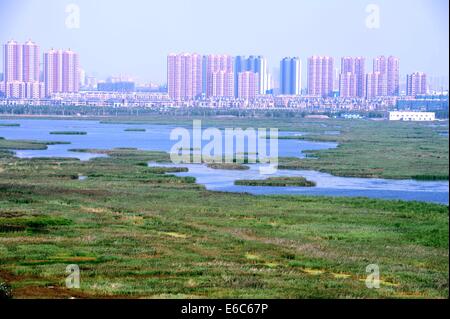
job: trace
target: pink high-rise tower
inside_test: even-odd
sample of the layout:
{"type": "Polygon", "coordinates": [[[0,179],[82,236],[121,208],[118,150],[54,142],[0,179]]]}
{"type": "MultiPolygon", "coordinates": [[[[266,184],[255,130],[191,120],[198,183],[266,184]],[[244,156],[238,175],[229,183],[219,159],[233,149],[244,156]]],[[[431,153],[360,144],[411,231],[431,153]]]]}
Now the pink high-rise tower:
{"type": "Polygon", "coordinates": [[[206,65],[206,95],[209,97],[234,97],[234,91],[235,89],[234,84],[233,61],[233,57],[228,55],[208,55],[206,65]]]}
{"type": "Polygon", "coordinates": [[[175,100],[190,100],[199,96],[202,94],[202,55],[185,53],[183,54],[169,54],[167,58],[167,76],[168,92],[170,97],[175,100]]]}
{"type": "Polygon", "coordinates": [[[52,49],[44,54],[44,74],[45,90],[45,94],[48,98],[53,93],[62,92],[62,51],[54,50],[52,49]]]}
{"type": "Polygon", "coordinates": [[[347,72],[345,73],[341,73],[339,76],[339,92],[341,97],[356,97],[357,95],[357,78],[355,74],[351,72],[347,72]]]}
{"type": "Polygon", "coordinates": [[[4,82],[6,83],[19,82],[23,82],[23,55],[22,46],[12,39],[11,41],[4,45],[4,82]]]}
{"type": "Polygon", "coordinates": [[[386,96],[387,94],[387,87],[386,74],[384,74],[380,72],[374,72],[366,75],[366,97],[370,99],[371,98],[373,98],[381,96],[386,96]]]}
{"type": "Polygon", "coordinates": [[[421,72],[416,72],[409,75],[407,75],[407,83],[406,90],[407,96],[414,96],[424,94],[428,93],[427,92],[427,77],[425,73],[421,72]]]}
{"type": "Polygon", "coordinates": [[[332,57],[324,56],[313,56],[308,59],[308,75],[307,79],[308,83],[308,94],[313,96],[317,96],[326,97],[331,96],[333,92],[333,79],[334,61],[332,57]]]}
{"type": "Polygon", "coordinates": [[[39,82],[40,78],[40,50],[38,46],[30,40],[24,44],[22,48],[23,56],[23,82],[39,82]]]}
{"type": "Polygon", "coordinates": [[[80,79],[80,73],[79,58],[78,54],[70,50],[62,51],[62,93],[75,93],[79,91],[80,79]]]}
{"type": "Polygon", "coordinates": [[[4,56],[3,64],[4,76],[4,82],[2,86],[5,92],[6,97],[11,98],[23,98],[25,95],[25,86],[23,80],[23,55],[22,46],[12,39],[11,41],[4,45],[4,56]]]}
{"type": "Polygon", "coordinates": [[[25,97],[33,99],[39,99],[43,94],[43,86],[40,80],[40,50],[38,46],[30,40],[24,44],[22,48],[23,56],[23,80],[25,84],[25,97]]]}
{"type": "Polygon", "coordinates": [[[40,60],[39,47],[31,41],[27,41],[23,46],[15,41],[11,40],[4,47],[4,82],[2,86],[7,98],[20,98],[39,99],[42,94],[42,85],[40,82],[40,60]]]}
{"type": "Polygon", "coordinates": [[[386,95],[391,96],[399,96],[399,61],[398,57],[390,56],[387,58],[384,56],[380,56],[375,58],[373,64],[373,73],[379,73],[383,75],[383,80],[386,81],[385,85],[387,89],[386,95]]]}
{"type": "Polygon", "coordinates": [[[388,58],[387,73],[387,85],[388,95],[391,96],[398,96],[400,91],[399,86],[399,59],[396,57],[391,56],[388,58]]]}
{"type": "Polygon", "coordinates": [[[340,89],[340,95],[344,97],[365,97],[365,57],[342,57],[341,62],[340,89]]]}
{"type": "Polygon", "coordinates": [[[78,54],[70,50],[65,51],[53,49],[44,54],[44,69],[45,91],[46,96],[51,96],[52,93],[75,93],[79,91],[80,75],[79,59],[78,54]]]}
{"type": "Polygon", "coordinates": [[[238,96],[239,98],[247,100],[254,99],[259,92],[259,74],[254,72],[246,71],[247,72],[243,72],[239,73],[238,80],[238,96]]]}

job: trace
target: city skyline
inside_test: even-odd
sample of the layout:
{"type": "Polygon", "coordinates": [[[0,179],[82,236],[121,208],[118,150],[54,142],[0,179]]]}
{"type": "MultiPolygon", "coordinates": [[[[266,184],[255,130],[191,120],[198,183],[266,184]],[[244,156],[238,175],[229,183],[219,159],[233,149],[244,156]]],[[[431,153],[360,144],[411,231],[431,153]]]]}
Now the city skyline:
{"type": "MultiPolygon", "coordinates": [[[[424,72],[416,68],[412,71],[408,73],[404,72],[400,72],[399,62],[400,58],[389,55],[373,56],[373,72],[367,72],[372,68],[368,68],[366,62],[372,60],[364,56],[343,56],[336,59],[331,56],[315,56],[305,57],[306,65],[309,63],[310,59],[315,57],[332,59],[331,69],[333,74],[329,74],[337,84],[337,88],[332,91],[345,92],[352,92],[352,89],[347,86],[355,85],[354,93],[347,96],[362,97],[366,96],[367,76],[379,73],[381,77],[385,76],[387,94],[386,92],[382,95],[399,95],[401,86],[406,94],[409,75],[417,73],[425,73],[428,79],[436,79],[435,75],[424,72]],[[392,83],[392,77],[388,71],[392,69],[391,64],[397,69],[396,73],[395,84],[392,83]],[[379,61],[380,57],[386,59],[386,61],[379,61]],[[345,82],[344,86],[341,85],[344,80],[345,82]],[[392,91],[393,86],[397,90],[392,91]],[[340,64],[335,62],[340,60],[340,64]]],[[[242,58],[245,63],[252,63],[258,68],[264,70],[264,75],[259,75],[258,84],[258,94],[267,94],[262,92],[264,87],[268,91],[272,89],[278,89],[280,94],[284,93],[282,75],[284,74],[283,67],[283,61],[289,60],[297,60],[299,64],[295,69],[298,68],[301,75],[300,79],[292,79],[295,83],[295,95],[299,94],[303,90],[310,92],[308,85],[308,68],[303,68],[302,58],[297,56],[292,58],[285,57],[278,62],[280,68],[273,68],[276,74],[269,71],[267,59],[263,55],[236,56],[225,54],[202,54],[192,53],[206,59],[196,65],[206,69],[208,56],[225,56],[231,58],[230,65],[233,71],[237,70],[237,60],[242,58]],[[254,59],[252,62],[247,61],[254,59]]],[[[41,50],[41,47],[37,44],[37,53],[30,54],[32,58],[38,58],[35,64],[42,68],[42,77],[45,77],[45,56],[46,52],[55,51],[74,52],[70,49],[54,49],[54,45],[48,50],[41,50]],[[42,56],[38,57],[41,51],[42,56]]],[[[136,81],[136,78],[127,74],[110,74],[104,78],[95,78],[99,83],[107,82],[113,78],[127,78],[127,81],[136,81]]],[[[85,78],[92,77],[92,73],[88,72],[82,68],[82,64],[78,60],[80,75],[83,74],[85,78]]],[[[236,91],[237,98],[238,76],[240,72],[232,72],[235,79],[232,90],[236,91]]],[[[169,87],[168,76],[169,68],[166,68],[166,75],[165,80],[156,84],[169,87]]],[[[27,44],[36,46],[32,39],[28,39],[25,43],[23,53],[27,44]]],[[[438,86],[431,88],[438,91],[442,89],[448,90],[448,85],[444,87],[438,86]]],[[[251,71],[257,73],[257,69],[248,68],[244,68],[240,71],[251,71]]],[[[28,69],[29,73],[36,77],[36,66],[32,70],[28,69]]],[[[184,55],[189,53],[169,53],[166,58],[171,55],[184,55]]],[[[6,43],[20,43],[14,39],[11,39],[6,43]]],[[[206,86],[207,80],[200,84],[205,86],[202,90],[207,90],[206,86]]],[[[4,67],[1,74],[5,80],[6,78],[4,67]]],[[[1,50],[3,60],[5,57],[5,51],[1,50]]],[[[333,88],[331,83],[327,86],[333,88]]],[[[429,80],[427,84],[432,86],[429,80]]],[[[138,82],[142,84],[146,84],[146,82],[138,82]]],[[[27,68],[24,64],[23,69],[27,68]]],[[[194,93],[193,97],[198,96],[194,93]]],[[[87,79],[83,78],[83,82],[87,79]]]]}
{"type": "MultiPolygon", "coordinates": [[[[202,98],[235,98],[254,99],[258,96],[267,94],[284,95],[306,95],[319,97],[370,98],[406,95],[425,94],[430,90],[425,72],[416,72],[407,75],[405,92],[400,90],[400,59],[393,56],[379,56],[373,59],[371,74],[366,72],[365,57],[342,57],[339,75],[337,80],[334,66],[334,58],[327,56],[312,56],[308,58],[307,73],[307,91],[302,93],[301,82],[301,62],[298,57],[284,57],[280,63],[280,87],[273,87],[269,82],[271,75],[267,71],[267,60],[262,56],[201,55],[196,53],[181,53],[167,55],[167,94],[173,101],[192,100],[202,98]],[[334,88],[338,79],[338,91],[334,88]]],[[[3,63],[4,80],[0,84],[0,89],[7,97],[20,98],[34,98],[49,97],[54,93],[77,93],[87,80],[85,72],[80,68],[79,55],[71,50],[51,50],[44,53],[44,69],[41,75],[40,46],[29,40],[24,45],[12,40],[3,45],[4,58],[3,63]]],[[[135,82],[128,80],[123,83],[119,81],[115,87],[135,91],[135,82]]],[[[109,82],[97,82],[105,84],[109,82]]]]}
{"type": "MultiPolygon", "coordinates": [[[[359,1],[345,7],[330,0],[313,1],[282,1],[274,5],[269,2],[253,1],[239,4],[242,10],[234,10],[233,0],[216,15],[214,5],[202,0],[191,1],[189,5],[173,0],[166,3],[145,4],[141,2],[126,6],[116,1],[90,1],[80,0],[72,2],[80,9],[80,28],[69,28],[66,24],[69,15],[66,11],[67,3],[47,0],[46,10],[41,9],[41,1],[31,0],[19,0],[12,3],[1,3],[0,17],[9,27],[0,31],[0,40],[3,44],[13,38],[21,42],[31,39],[40,44],[44,52],[55,46],[73,49],[83,57],[81,65],[87,74],[103,78],[118,74],[129,74],[143,82],[165,83],[166,66],[163,62],[169,52],[204,52],[208,54],[222,53],[232,55],[264,55],[268,61],[268,69],[278,83],[278,63],[284,56],[299,56],[305,66],[307,57],[315,55],[329,55],[337,61],[343,56],[365,56],[368,61],[379,55],[387,54],[399,57],[402,61],[401,82],[405,83],[406,75],[419,71],[429,74],[431,78],[441,78],[448,83],[448,3],[442,0],[426,1],[422,0],[406,1],[378,1],[380,20],[379,28],[370,28],[365,24],[371,13],[366,11],[368,3],[359,1]],[[224,20],[228,17],[233,17],[233,22],[224,27],[224,20]],[[116,39],[127,39],[128,45],[121,45],[116,39]],[[212,24],[210,32],[201,26],[212,24]],[[251,9],[255,14],[250,16],[244,13],[251,9]],[[247,24],[252,26],[251,31],[247,28],[247,24]],[[115,23],[119,16],[121,23],[115,23]]],[[[306,68],[302,68],[302,83],[306,83],[306,68]]]]}

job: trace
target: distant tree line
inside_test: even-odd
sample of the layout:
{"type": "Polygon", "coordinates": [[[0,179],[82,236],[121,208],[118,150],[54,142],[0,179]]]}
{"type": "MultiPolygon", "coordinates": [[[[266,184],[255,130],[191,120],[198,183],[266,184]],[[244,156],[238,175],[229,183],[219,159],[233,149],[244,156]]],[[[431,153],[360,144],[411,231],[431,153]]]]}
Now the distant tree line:
{"type": "MultiPolygon", "coordinates": [[[[159,115],[180,117],[184,116],[193,117],[224,116],[247,117],[286,118],[302,118],[310,114],[325,115],[331,117],[342,117],[347,114],[359,115],[365,118],[386,118],[388,113],[381,111],[359,112],[347,112],[347,111],[311,113],[304,110],[284,109],[221,109],[192,107],[172,108],[164,107],[154,108],[132,107],[111,107],[89,106],[46,106],[20,105],[12,106],[8,105],[6,106],[0,106],[0,114],[9,115],[70,116],[113,117],[159,115]]],[[[448,119],[448,110],[436,111],[436,117],[440,119],[448,119]]]]}

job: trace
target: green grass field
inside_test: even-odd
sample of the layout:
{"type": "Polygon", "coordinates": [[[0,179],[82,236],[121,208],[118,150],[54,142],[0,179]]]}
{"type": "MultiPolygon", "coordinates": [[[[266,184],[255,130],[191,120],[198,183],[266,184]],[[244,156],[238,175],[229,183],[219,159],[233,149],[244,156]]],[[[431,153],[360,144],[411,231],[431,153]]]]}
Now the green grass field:
{"type": "MultiPolygon", "coordinates": [[[[187,170],[182,168],[147,167],[148,162],[169,162],[169,154],[125,148],[101,152],[110,156],[85,162],[73,159],[17,159],[9,149],[45,149],[47,144],[34,141],[11,141],[0,138],[0,281],[10,285],[14,298],[111,298],[355,298],[448,298],[449,244],[448,206],[415,202],[389,201],[360,198],[340,198],[289,196],[253,196],[245,194],[219,193],[207,191],[190,177],[176,177],[170,174],[187,170]],[[81,270],[81,290],[65,288],[66,265],[77,264],[81,270]],[[367,289],[365,283],[368,264],[380,265],[381,289],[367,289]]],[[[309,132],[306,138],[339,141],[340,148],[311,153],[315,157],[303,160],[283,159],[282,164],[331,172],[338,175],[375,176],[398,178],[426,175],[426,179],[448,175],[448,137],[438,136],[443,127],[432,127],[424,124],[351,121],[309,121],[294,123],[283,120],[283,129],[309,132]],[[339,130],[341,135],[327,135],[325,131],[339,130]]],[[[253,122],[253,127],[276,125],[273,120],[264,120],[253,122]]],[[[210,119],[205,125],[226,124],[223,119],[210,119]]],[[[247,120],[238,120],[236,125],[248,126],[247,120]]]]}

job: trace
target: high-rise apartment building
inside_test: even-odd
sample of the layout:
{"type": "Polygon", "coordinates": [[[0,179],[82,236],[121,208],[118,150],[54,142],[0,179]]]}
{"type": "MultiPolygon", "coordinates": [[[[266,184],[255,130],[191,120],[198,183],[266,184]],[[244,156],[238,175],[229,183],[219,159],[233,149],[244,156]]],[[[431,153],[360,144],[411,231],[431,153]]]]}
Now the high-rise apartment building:
{"type": "Polygon", "coordinates": [[[260,78],[258,73],[248,71],[244,72],[240,72],[239,74],[238,85],[238,98],[247,100],[254,99],[260,91],[259,90],[259,82],[260,78]]]}
{"type": "Polygon", "coordinates": [[[73,93],[79,91],[80,81],[80,71],[79,58],[78,54],[74,52],[70,50],[63,51],[62,60],[62,92],[67,93],[73,93]]]}
{"type": "Polygon", "coordinates": [[[54,50],[52,49],[44,54],[44,71],[45,93],[47,97],[54,93],[75,93],[79,91],[80,79],[80,70],[78,54],[70,50],[62,51],[64,50],[54,50]]]}
{"type": "Polygon", "coordinates": [[[238,88],[239,74],[243,72],[249,71],[248,68],[248,59],[244,56],[236,56],[234,59],[234,73],[235,89],[236,87],[235,94],[236,98],[238,95],[238,88]]]}
{"type": "Polygon", "coordinates": [[[341,73],[339,77],[339,84],[340,96],[347,97],[365,97],[365,57],[343,57],[341,60],[341,73]]]}
{"type": "Polygon", "coordinates": [[[40,59],[39,48],[34,42],[29,41],[22,45],[12,40],[4,45],[4,82],[2,86],[6,97],[13,98],[22,98],[39,99],[42,94],[42,85],[40,82],[40,59]]]}
{"type": "Polygon", "coordinates": [[[391,96],[398,96],[400,92],[400,72],[399,59],[396,57],[391,56],[388,58],[387,73],[387,87],[388,95],[391,96]]]}
{"type": "Polygon", "coordinates": [[[27,41],[22,47],[23,61],[23,82],[40,82],[40,51],[39,47],[35,43],[31,41],[27,41]]]}
{"type": "Polygon", "coordinates": [[[23,98],[25,95],[25,85],[23,81],[23,49],[22,45],[13,40],[12,40],[4,45],[3,60],[4,80],[3,89],[6,97],[11,98],[23,98]]]}
{"type": "Polygon", "coordinates": [[[206,56],[202,56],[202,95],[206,96],[207,90],[207,65],[208,57],[206,56]]]}
{"type": "Polygon", "coordinates": [[[427,77],[425,73],[421,72],[416,72],[409,75],[407,75],[407,79],[406,92],[407,96],[414,96],[423,94],[427,94],[427,77]]]}
{"type": "Polygon", "coordinates": [[[62,51],[54,50],[52,49],[44,54],[44,74],[45,94],[48,98],[52,93],[62,92],[62,51]]]}
{"type": "Polygon", "coordinates": [[[169,54],[167,60],[167,79],[169,96],[173,99],[178,100],[189,100],[201,96],[203,90],[202,77],[202,72],[203,68],[202,63],[202,55],[185,53],[183,54],[169,54]]]}
{"type": "Polygon", "coordinates": [[[19,82],[23,82],[23,49],[22,45],[13,40],[4,45],[4,53],[3,55],[4,59],[3,63],[4,69],[4,82],[6,83],[19,82]]]}
{"type": "Polygon", "coordinates": [[[340,78],[340,72],[339,68],[334,67],[333,78],[333,91],[337,91],[338,93],[340,86],[340,82],[339,84],[340,78]]]}
{"type": "Polygon", "coordinates": [[[398,57],[390,56],[387,58],[384,56],[380,56],[375,58],[373,62],[373,71],[374,73],[378,72],[384,75],[383,80],[386,81],[387,92],[386,93],[387,96],[399,96],[399,61],[398,57]]]}
{"type": "Polygon", "coordinates": [[[301,95],[301,60],[297,57],[289,58],[291,57],[284,57],[280,63],[280,94],[285,95],[301,95]]]}
{"type": "Polygon", "coordinates": [[[374,72],[366,75],[366,97],[369,98],[373,98],[381,96],[386,96],[387,94],[387,87],[386,74],[384,74],[380,72],[374,72]]]}
{"type": "Polygon", "coordinates": [[[255,73],[259,74],[258,75],[258,93],[263,95],[268,93],[272,88],[272,86],[270,82],[270,78],[271,78],[268,70],[268,66],[267,59],[259,55],[258,60],[257,69],[255,73]]]}
{"type": "Polygon", "coordinates": [[[334,60],[332,57],[326,56],[313,56],[308,59],[308,95],[315,96],[327,97],[333,95],[333,82],[334,60]]]}
{"type": "Polygon", "coordinates": [[[233,70],[234,69],[233,62],[233,57],[228,55],[208,55],[206,61],[206,95],[209,97],[230,97],[230,98],[235,96],[235,80],[233,70]]]}
{"type": "MultiPolygon", "coordinates": [[[[260,56],[251,56],[247,57],[243,56],[236,56],[234,60],[235,86],[238,89],[238,85],[239,73],[246,72],[252,72],[258,74],[258,85],[259,87],[258,94],[267,94],[268,91],[272,89],[270,79],[270,75],[268,71],[268,66],[267,61],[264,57],[260,56]]],[[[235,95],[238,96],[238,90],[236,90],[235,95]]]]}
{"type": "Polygon", "coordinates": [[[33,41],[29,40],[22,46],[23,62],[22,66],[23,68],[23,78],[25,89],[25,97],[32,99],[38,99],[43,96],[43,85],[40,81],[40,51],[39,47],[33,41]]]}
{"type": "Polygon", "coordinates": [[[357,78],[355,74],[351,72],[347,72],[345,73],[341,73],[339,76],[339,92],[341,97],[356,97],[357,95],[357,78]]]}

